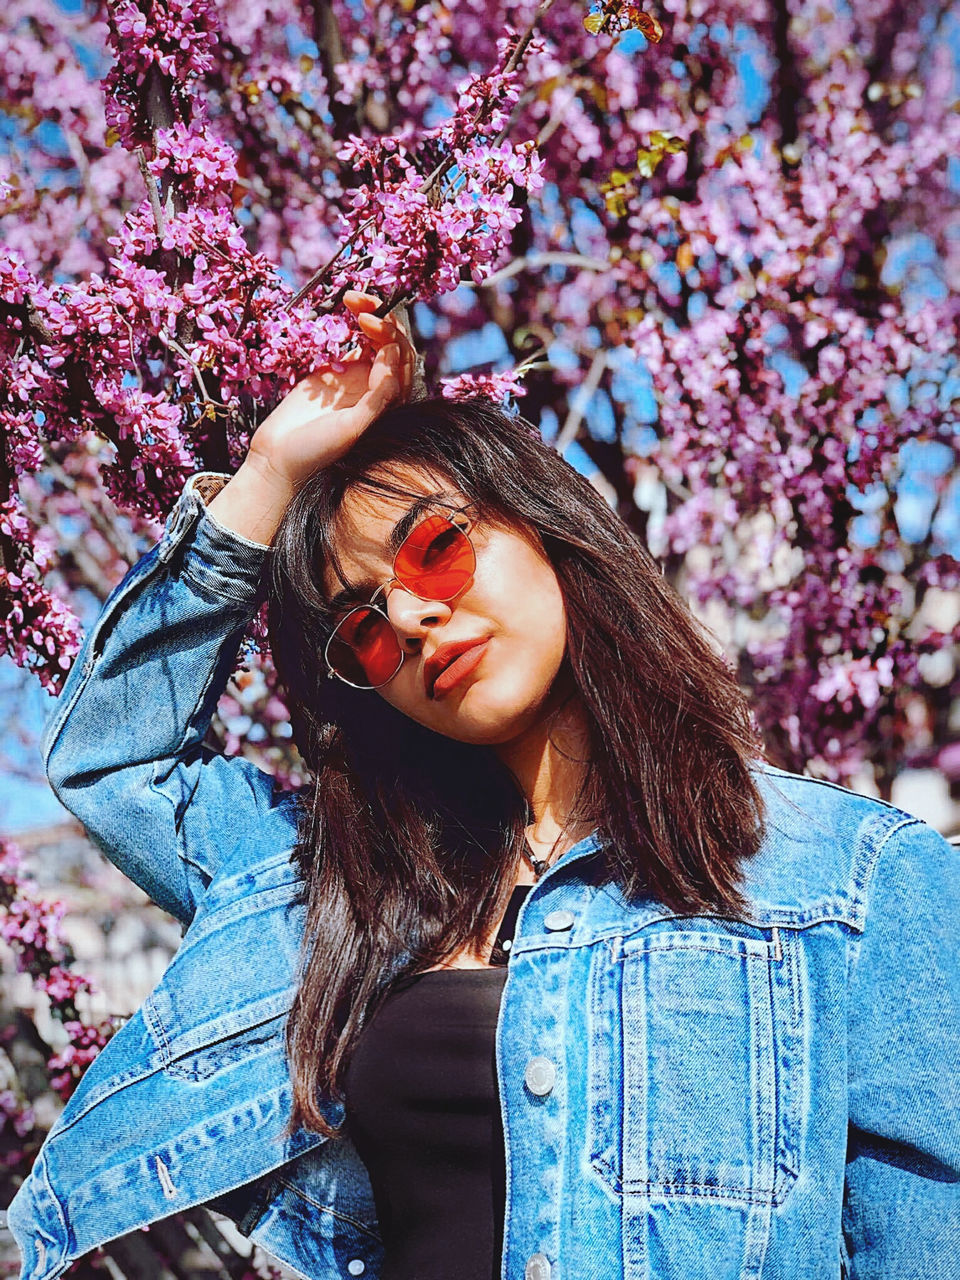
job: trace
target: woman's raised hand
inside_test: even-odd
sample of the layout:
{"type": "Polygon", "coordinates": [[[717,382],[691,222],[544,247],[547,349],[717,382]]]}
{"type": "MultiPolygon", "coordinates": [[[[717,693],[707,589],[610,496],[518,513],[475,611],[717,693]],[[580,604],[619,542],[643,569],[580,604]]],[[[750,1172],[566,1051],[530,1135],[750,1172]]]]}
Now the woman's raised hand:
{"type": "Polygon", "coordinates": [[[295,486],[318,468],[328,465],[348,450],[373,420],[393,402],[401,402],[409,396],[413,383],[417,355],[407,335],[394,317],[378,317],[374,314],[381,301],[373,295],[352,290],[345,293],[344,301],[373,348],[373,353],[358,350],[348,357],[341,372],[320,368],[296,385],[256,430],[250,442],[248,460],[295,486]]]}
{"type": "Polygon", "coordinates": [[[414,381],[417,355],[409,339],[395,318],[373,315],[381,300],[367,293],[348,291],[343,298],[373,348],[373,353],[357,351],[348,358],[341,372],[320,368],[295,386],[255,431],[246,457],[234,477],[208,502],[210,512],[220,524],[259,544],[271,545],[284,512],[300,484],[313,472],[328,465],[345,453],[384,409],[409,397],[414,381]]]}

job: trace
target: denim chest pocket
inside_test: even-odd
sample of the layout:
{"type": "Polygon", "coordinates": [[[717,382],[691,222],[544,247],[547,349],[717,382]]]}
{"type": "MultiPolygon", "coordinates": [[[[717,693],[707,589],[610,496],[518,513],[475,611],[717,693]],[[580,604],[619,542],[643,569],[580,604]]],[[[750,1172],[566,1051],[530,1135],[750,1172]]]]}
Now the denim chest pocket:
{"type": "Polygon", "coordinates": [[[748,936],[681,929],[618,939],[597,950],[592,971],[588,1133],[590,1162],[614,1193],[654,1199],[724,1201],[744,1205],[780,1205],[797,1175],[801,1049],[798,954],[787,931],[748,936]]]}
{"type": "Polygon", "coordinates": [[[230,1022],[222,1020],[214,1027],[200,1029],[197,1035],[186,1034],[170,1037],[157,1017],[157,1002],[143,1006],[146,1020],[161,1047],[161,1068],[166,1075],[189,1081],[203,1081],[235,1064],[244,1063],[253,1057],[269,1052],[281,1053],[286,1015],[291,1001],[289,996],[283,993],[259,1004],[241,1019],[230,1022]]]}

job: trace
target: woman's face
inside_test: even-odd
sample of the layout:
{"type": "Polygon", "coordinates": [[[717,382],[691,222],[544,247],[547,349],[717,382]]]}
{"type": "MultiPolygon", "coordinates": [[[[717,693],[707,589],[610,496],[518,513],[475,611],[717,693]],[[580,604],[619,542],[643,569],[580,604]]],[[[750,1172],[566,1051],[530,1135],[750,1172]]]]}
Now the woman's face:
{"type": "MultiPolygon", "coordinates": [[[[365,696],[380,697],[417,722],[447,737],[474,744],[505,744],[531,728],[549,710],[548,698],[564,657],[566,645],[566,614],[558,580],[534,530],[502,528],[482,519],[469,530],[476,554],[476,572],[456,597],[447,601],[421,599],[396,582],[387,592],[386,609],[405,659],[393,679],[365,696]],[[425,664],[441,645],[475,640],[487,642],[478,662],[465,674],[441,679],[432,694],[425,680],[425,664]]],[[[393,554],[389,549],[389,534],[414,500],[352,488],[343,498],[333,538],[348,587],[362,586],[364,600],[393,575],[393,554]]],[[[446,480],[417,469],[395,469],[392,476],[417,493],[434,494],[458,508],[469,500],[446,480]]],[[[329,600],[345,588],[329,563],[324,570],[324,586],[329,600]]]]}

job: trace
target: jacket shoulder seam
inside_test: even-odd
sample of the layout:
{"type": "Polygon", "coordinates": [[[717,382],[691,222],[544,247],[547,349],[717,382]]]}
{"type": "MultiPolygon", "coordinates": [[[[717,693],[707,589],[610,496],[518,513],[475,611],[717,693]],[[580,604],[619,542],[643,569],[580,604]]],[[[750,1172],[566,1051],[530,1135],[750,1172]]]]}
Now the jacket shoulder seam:
{"type": "Polygon", "coordinates": [[[863,836],[857,851],[856,865],[853,870],[850,900],[858,932],[862,933],[865,927],[870,892],[880,859],[889,841],[898,833],[911,826],[923,826],[922,820],[913,815],[907,815],[893,806],[889,806],[893,812],[899,814],[900,819],[884,829],[877,843],[871,847],[863,848],[868,842],[868,833],[863,836]]]}
{"type": "MultiPolygon", "coordinates": [[[[845,868],[839,867],[834,881],[821,886],[819,894],[800,909],[772,913],[793,916],[793,927],[802,928],[830,921],[846,925],[859,934],[865,926],[867,900],[874,869],[889,839],[903,828],[916,824],[922,825],[922,820],[885,800],[853,791],[838,784],[801,774],[791,774],[775,769],[763,769],[777,793],[788,806],[802,814],[806,811],[789,794],[779,780],[786,774],[787,779],[838,792],[848,801],[861,802],[866,808],[861,812],[858,830],[849,832],[851,849],[845,868]]],[[[785,917],[781,923],[790,928],[785,917]]],[[[769,917],[771,904],[766,904],[769,917]]]]}

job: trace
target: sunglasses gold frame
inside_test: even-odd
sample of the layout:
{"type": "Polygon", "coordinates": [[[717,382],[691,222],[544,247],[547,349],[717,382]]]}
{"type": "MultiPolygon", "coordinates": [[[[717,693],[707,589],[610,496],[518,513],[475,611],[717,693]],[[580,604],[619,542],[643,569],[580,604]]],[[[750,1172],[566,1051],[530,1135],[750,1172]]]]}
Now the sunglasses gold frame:
{"type": "MultiPolygon", "coordinates": [[[[372,609],[382,615],[388,624],[393,627],[385,608],[386,594],[396,582],[419,599],[445,599],[439,596],[421,596],[411,588],[394,572],[393,576],[377,587],[367,602],[353,606],[337,623],[326,642],[323,656],[327,667],[326,678],[336,678],[351,687],[363,690],[371,690],[383,687],[393,679],[399,671],[406,655],[398,643],[399,659],[397,666],[387,679],[375,685],[354,683],[334,669],[329,657],[329,650],[340,629],[352,615],[361,610],[372,609]],[[377,600],[382,592],[383,600],[377,600]]],[[[473,556],[473,567],[463,586],[454,594],[458,595],[471,581],[476,568],[476,550],[470,535],[476,524],[476,519],[463,513],[477,510],[477,503],[472,501],[459,507],[450,507],[449,512],[426,511],[405,537],[394,557],[394,569],[406,543],[412,537],[425,521],[441,514],[466,537],[473,556]],[[463,523],[459,523],[456,517],[464,517],[463,523]]],[[[432,500],[429,506],[444,507],[450,506],[439,500],[432,500]]]]}

